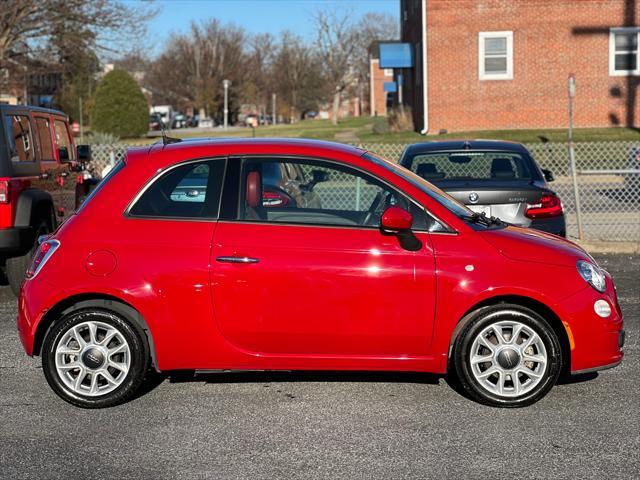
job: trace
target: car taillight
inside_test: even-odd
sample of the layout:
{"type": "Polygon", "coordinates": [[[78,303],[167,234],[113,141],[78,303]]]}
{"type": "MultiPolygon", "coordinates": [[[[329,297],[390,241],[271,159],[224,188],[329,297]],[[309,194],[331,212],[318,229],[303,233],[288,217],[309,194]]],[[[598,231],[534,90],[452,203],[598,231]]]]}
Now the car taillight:
{"type": "Polygon", "coordinates": [[[268,207],[278,207],[285,206],[289,203],[289,198],[284,194],[276,192],[268,191],[264,191],[262,197],[262,202],[263,206],[268,207]]]}
{"type": "Polygon", "coordinates": [[[39,245],[31,264],[26,273],[26,279],[32,279],[37,275],[44,265],[53,254],[60,246],[60,242],[57,240],[46,240],[39,245]]]}
{"type": "Polygon", "coordinates": [[[5,203],[3,204],[9,203],[10,199],[10,184],[8,180],[3,180],[1,181],[0,182],[0,203],[5,203]]]}
{"type": "Polygon", "coordinates": [[[560,199],[556,195],[550,194],[543,194],[539,203],[533,204],[527,204],[525,212],[525,216],[532,219],[545,218],[560,216],[563,214],[563,208],[560,199]]]}

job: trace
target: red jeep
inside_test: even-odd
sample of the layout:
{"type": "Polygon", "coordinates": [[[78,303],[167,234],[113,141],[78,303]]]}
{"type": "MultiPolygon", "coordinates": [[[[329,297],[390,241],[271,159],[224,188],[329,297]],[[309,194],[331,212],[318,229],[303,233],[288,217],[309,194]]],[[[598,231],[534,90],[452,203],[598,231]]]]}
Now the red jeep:
{"type": "Polygon", "coordinates": [[[85,196],[88,184],[82,176],[71,173],[81,169],[82,164],[90,159],[90,150],[88,146],[75,146],[66,114],[59,111],[29,106],[0,105],[0,264],[13,291],[17,295],[39,236],[54,231],[59,221],[63,221],[77,206],[79,199],[85,196]]]}

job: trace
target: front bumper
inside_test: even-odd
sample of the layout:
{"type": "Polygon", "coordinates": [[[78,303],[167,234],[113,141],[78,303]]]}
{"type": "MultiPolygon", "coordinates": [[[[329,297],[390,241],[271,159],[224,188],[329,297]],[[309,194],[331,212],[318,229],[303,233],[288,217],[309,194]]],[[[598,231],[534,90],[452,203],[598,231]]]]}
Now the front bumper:
{"type": "Polygon", "coordinates": [[[582,373],[615,367],[622,361],[624,354],[623,348],[625,336],[623,325],[623,316],[614,289],[612,279],[607,277],[607,288],[604,293],[600,293],[589,286],[564,301],[561,306],[567,315],[562,319],[568,335],[571,351],[571,370],[573,374],[582,373]],[[594,303],[601,299],[607,301],[611,307],[611,313],[609,317],[603,318],[597,315],[594,310],[594,303]]]}

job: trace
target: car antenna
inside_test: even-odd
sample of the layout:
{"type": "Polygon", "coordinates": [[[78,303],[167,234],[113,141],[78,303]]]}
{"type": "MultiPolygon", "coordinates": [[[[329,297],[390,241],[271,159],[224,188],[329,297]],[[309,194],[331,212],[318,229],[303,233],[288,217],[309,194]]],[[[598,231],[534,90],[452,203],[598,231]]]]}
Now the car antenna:
{"type": "Polygon", "coordinates": [[[160,117],[160,124],[162,139],[163,145],[167,145],[169,144],[182,142],[182,139],[167,136],[164,123],[160,117]]]}

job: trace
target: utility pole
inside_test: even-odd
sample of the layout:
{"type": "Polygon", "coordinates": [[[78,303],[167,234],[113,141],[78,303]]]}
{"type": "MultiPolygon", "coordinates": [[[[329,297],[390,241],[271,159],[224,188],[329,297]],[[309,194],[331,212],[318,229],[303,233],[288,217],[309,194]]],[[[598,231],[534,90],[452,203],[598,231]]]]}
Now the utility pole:
{"type": "Polygon", "coordinates": [[[581,215],[581,209],[577,175],[573,137],[573,101],[576,91],[576,83],[574,74],[570,74],[568,78],[568,100],[569,122],[568,138],[569,154],[570,163],[574,195],[576,216],[577,220],[578,236],[579,241],[583,239],[583,229],[581,215]]]}
{"type": "Polygon", "coordinates": [[[225,79],[223,80],[224,94],[224,130],[227,130],[228,126],[228,112],[229,114],[228,105],[228,91],[231,84],[230,80],[225,79]]]}
{"type": "Polygon", "coordinates": [[[272,93],[272,124],[275,125],[277,124],[277,120],[276,103],[276,93],[272,93]]]}
{"type": "Polygon", "coordinates": [[[80,133],[80,143],[83,143],[83,111],[82,96],[80,96],[79,99],[79,113],[80,133]]]}

